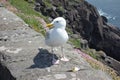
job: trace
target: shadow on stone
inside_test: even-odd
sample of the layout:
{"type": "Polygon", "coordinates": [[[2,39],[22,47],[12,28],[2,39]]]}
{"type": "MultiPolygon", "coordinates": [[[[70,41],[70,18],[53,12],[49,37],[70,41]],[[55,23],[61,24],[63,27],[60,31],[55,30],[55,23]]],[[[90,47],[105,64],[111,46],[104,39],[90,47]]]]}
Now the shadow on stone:
{"type": "Polygon", "coordinates": [[[34,60],[34,64],[29,67],[29,69],[32,68],[44,68],[49,67],[53,65],[52,62],[52,58],[54,54],[54,56],[57,60],[58,58],[55,54],[49,53],[49,51],[45,49],[41,49],[43,48],[39,49],[39,53],[35,56],[33,62],[34,60]]]}

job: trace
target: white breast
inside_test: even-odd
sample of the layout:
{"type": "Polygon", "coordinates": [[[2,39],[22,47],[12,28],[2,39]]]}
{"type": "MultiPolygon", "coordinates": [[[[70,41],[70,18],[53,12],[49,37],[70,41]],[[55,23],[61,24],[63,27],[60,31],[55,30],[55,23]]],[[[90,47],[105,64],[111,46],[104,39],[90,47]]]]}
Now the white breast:
{"type": "Polygon", "coordinates": [[[63,29],[57,28],[59,29],[51,29],[48,33],[48,37],[46,39],[46,41],[45,41],[48,46],[55,47],[60,46],[64,44],[68,41],[68,36],[67,32],[63,29]]]}

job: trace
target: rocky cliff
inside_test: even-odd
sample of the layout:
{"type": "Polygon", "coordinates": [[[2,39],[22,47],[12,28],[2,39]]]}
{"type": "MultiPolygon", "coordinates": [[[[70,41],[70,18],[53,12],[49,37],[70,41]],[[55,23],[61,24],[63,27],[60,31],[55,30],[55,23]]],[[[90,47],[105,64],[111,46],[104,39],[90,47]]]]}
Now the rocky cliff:
{"type": "Polygon", "coordinates": [[[120,61],[120,29],[117,28],[112,25],[108,25],[107,23],[107,19],[103,16],[100,16],[96,8],[84,0],[51,0],[36,0],[36,5],[35,10],[36,10],[40,12],[45,16],[48,16],[50,20],[58,16],[62,16],[66,18],[68,25],[68,27],[72,30],[73,34],[76,34],[82,36],[82,38],[87,40],[90,48],[93,48],[97,50],[103,50],[107,55],[112,57],[117,60],[120,61]]]}

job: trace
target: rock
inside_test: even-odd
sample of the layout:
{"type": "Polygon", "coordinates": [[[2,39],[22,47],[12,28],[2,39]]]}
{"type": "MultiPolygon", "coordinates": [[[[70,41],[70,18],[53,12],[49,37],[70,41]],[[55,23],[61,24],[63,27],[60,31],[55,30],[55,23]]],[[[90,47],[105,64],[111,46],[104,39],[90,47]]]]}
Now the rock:
{"type": "Polygon", "coordinates": [[[36,11],[40,11],[40,5],[37,1],[35,4],[36,7],[34,8],[36,11]]]}
{"type": "Polygon", "coordinates": [[[80,42],[81,40],[81,44],[80,44],[82,49],[88,49],[88,41],[86,40],[81,39],[80,42]]]}
{"type": "Polygon", "coordinates": [[[107,56],[105,52],[101,51],[97,51],[97,53],[104,61],[107,56]]]}
{"type": "Polygon", "coordinates": [[[0,62],[0,68],[2,72],[2,74],[0,74],[0,80],[23,80],[55,80],[59,79],[66,80],[72,80],[78,78],[84,80],[104,80],[102,79],[108,80],[112,80],[112,78],[106,73],[100,70],[96,70],[91,67],[81,56],[81,55],[76,52],[72,47],[71,45],[67,44],[64,47],[64,48],[66,55],[70,60],[69,62],[63,62],[61,61],[59,65],[55,65],[51,64],[52,58],[53,55],[57,56],[56,57],[56,60],[61,55],[61,51],[58,47],[56,52],[55,50],[55,54],[49,53],[50,48],[44,44],[44,37],[39,33],[36,32],[26,25],[26,23],[11,12],[10,12],[4,8],[0,8],[0,13],[4,16],[0,16],[0,20],[1,19],[5,17],[8,19],[4,21],[4,24],[1,20],[0,22],[0,26],[1,24],[3,25],[0,30],[0,37],[8,36],[7,39],[9,40],[5,41],[0,41],[0,45],[2,52],[4,52],[3,56],[4,55],[9,56],[9,58],[3,58],[6,56],[0,57],[4,64],[5,61],[7,65],[3,66],[0,62]],[[67,71],[71,70],[74,66],[79,67],[81,70],[76,73],[67,71]],[[8,24],[9,22],[9,25],[5,25],[7,21],[8,24]],[[9,27],[4,27],[4,26],[8,26],[9,27]],[[12,18],[12,23],[11,21],[12,18]],[[17,21],[16,19],[17,17],[17,21]]]}
{"type": "Polygon", "coordinates": [[[105,25],[108,21],[108,20],[105,16],[101,16],[102,18],[103,24],[105,25]]]}
{"type": "Polygon", "coordinates": [[[24,0],[30,3],[33,3],[33,0],[24,0]]]}
{"type": "Polygon", "coordinates": [[[5,6],[1,3],[0,2],[0,7],[4,7],[5,6]]]}
{"type": "Polygon", "coordinates": [[[120,65],[120,62],[108,56],[106,56],[105,59],[105,63],[111,67],[115,69],[117,74],[120,75],[120,67],[119,69],[120,65]]]}
{"type": "Polygon", "coordinates": [[[13,76],[12,75],[8,68],[7,68],[5,64],[7,62],[3,62],[6,61],[7,57],[8,56],[3,55],[5,54],[0,52],[0,80],[15,80],[17,79],[13,76]]]}
{"type": "MultiPolygon", "coordinates": [[[[120,53],[119,47],[120,48],[120,30],[114,27],[111,27],[112,26],[107,25],[103,28],[103,35],[104,35],[103,40],[99,41],[99,44],[96,45],[96,48],[98,48],[100,50],[100,49],[103,50],[109,56],[113,57],[115,59],[117,60],[120,61],[119,55],[120,56],[119,52],[120,53]]],[[[92,44],[90,46],[93,47],[92,44],[95,45],[95,44],[93,44],[93,41],[92,44]]]]}
{"type": "Polygon", "coordinates": [[[14,78],[7,67],[1,63],[0,64],[0,80],[16,80],[16,78],[14,78]]]}

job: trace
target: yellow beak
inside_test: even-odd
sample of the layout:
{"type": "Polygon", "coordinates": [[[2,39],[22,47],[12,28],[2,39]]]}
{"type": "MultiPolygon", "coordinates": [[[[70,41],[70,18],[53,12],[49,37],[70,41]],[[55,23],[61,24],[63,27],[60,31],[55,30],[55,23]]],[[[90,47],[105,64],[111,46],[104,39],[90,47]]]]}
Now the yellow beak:
{"type": "Polygon", "coordinates": [[[53,28],[53,24],[49,23],[48,25],[47,23],[47,27],[51,28],[52,26],[53,28]]]}

